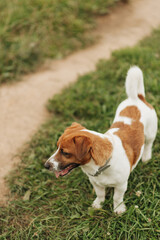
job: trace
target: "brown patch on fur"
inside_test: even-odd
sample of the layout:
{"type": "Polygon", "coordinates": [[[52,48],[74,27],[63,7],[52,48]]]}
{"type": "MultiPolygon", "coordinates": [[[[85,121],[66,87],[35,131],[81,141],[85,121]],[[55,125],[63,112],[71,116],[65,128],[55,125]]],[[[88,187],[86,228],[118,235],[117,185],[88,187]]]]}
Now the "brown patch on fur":
{"type": "Polygon", "coordinates": [[[111,128],[119,128],[119,130],[113,134],[117,135],[121,140],[123,146],[130,162],[130,166],[132,167],[135,164],[139,157],[142,145],[144,144],[144,128],[143,124],[139,121],[135,120],[137,121],[133,121],[131,125],[125,124],[122,122],[116,122],[112,124],[111,128]]]}
{"type": "Polygon", "coordinates": [[[135,106],[129,106],[127,107],[120,112],[120,116],[127,117],[131,118],[135,120],[139,120],[141,116],[139,109],[135,106]]]}
{"type": "Polygon", "coordinates": [[[152,105],[147,102],[145,98],[142,94],[138,94],[138,98],[142,101],[145,103],[143,104],[145,104],[151,109],[153,109],[152,105]]]}
{"type": "Polygon", "coordinates": [[[57,145],[60,146],[60,149],[55,157],[56,161],[60,162],[62,166],[63,167],[71,163],[77,163],[83,165],[89,162],[91,158],[92,157],[97,165],[103,166],[104,165],[106,160],[111,156],[112,150],[112,146],[111,142],[107,139],[106,138],[104,139],[98,136],[86,131],[80,131],[86,128],[80,125],[81,124],[74,123],[69,127],[67,128],[59,139],[57,145]],[[69,154],[68,156],[63,155],[61,151],[62,148],[64,153],[65,152],[69,154]]]}

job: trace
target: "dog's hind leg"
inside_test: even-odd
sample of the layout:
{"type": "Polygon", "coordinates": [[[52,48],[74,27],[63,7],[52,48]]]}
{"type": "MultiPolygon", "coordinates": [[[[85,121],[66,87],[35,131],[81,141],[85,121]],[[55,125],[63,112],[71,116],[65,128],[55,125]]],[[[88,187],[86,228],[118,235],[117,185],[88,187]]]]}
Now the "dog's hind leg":
{"type": "Polygon", "coordinates": [[[155,139],[149,139],[151,140],[146,140],[144,147],[144,149],[142,157],[142,161],[145,162],[149,161],[152,157],[152,147],[154,140],[155,139]]]}
{"type": "Polygon", "coordinates": [[[142,161],[145,162],[149,161],[152,157],[152,146],[156,136],[157,130],[157,118],[155,110],[154,113],[153,111],[151,115],[150,113],[150,121],[148,122],[148,126],[145,130],[145,142],[144,149],[142,157],[142,161]]]}

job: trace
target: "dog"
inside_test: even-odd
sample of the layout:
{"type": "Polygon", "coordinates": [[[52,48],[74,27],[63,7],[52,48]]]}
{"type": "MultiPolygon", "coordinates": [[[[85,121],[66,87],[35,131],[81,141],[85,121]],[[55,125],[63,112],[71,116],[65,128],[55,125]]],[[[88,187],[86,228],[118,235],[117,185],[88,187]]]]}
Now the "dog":
{"type": "Polygon", "coordinates": [[[157,130],[157,116],[153,107],[146,101],[143,80],[143,74],[140,68],[136,66],[132,66],[128,71],[125,84],[126,91],[128,98],[119,104],[113,123],[107,132],[104,134],[89,130],[77,123],[73,123],[70,127],[67,128],[57,142],[57,151],[46,161],[45,166],[48,169],[55,172],[56,177],[67,175],[70,171],[79,166],[80,166],[84,173],[88,176],[97,196],[92,205],[96,209],[100,208],[105,199],[105,187],[114,187],[114,194],[113,198],[114,212],[120,214],[126,211],[126,207],[123,200],[127,187],[128,181],[130,174],[136,166],[141,158],[144,163],[151,159],[152,155],[152,146],[156,136],[157,130]]]}

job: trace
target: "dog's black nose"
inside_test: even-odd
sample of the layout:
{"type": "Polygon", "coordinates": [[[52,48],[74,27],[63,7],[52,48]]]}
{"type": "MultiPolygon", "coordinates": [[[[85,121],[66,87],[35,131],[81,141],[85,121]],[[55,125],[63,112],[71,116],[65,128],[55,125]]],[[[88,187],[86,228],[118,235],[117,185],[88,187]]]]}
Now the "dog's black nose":
{"type": "Polygon", "coordinates": [[[49,162],[46,162],[44,165],[44,166],[46,169],[50,169],[51,166],[49,162]]]}

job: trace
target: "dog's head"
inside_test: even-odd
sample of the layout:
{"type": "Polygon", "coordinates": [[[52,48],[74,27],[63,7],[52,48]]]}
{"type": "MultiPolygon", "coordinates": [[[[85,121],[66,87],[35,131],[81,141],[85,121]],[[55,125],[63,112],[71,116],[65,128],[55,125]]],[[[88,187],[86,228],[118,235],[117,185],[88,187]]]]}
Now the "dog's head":
{"type": "Polygon", "coordinates": [[[56,176],[56,177],[63,176],[67,175],[71,170],[81,165],[87,164],[92,159],[90,158],[94,159],[95,163],[96,164],[102,166],[105,162],[110,156],[112,149],[112,145],[106,138],[105,140],[96,135],[92,134],[89,132],[85,131],[86,129],[84,127],[77,123],[73,123],[70,127],[67,128],[59,139],[57,143],[57,151],[46,161],[45,166],[48,169],[55,172],[56,176]]]}

